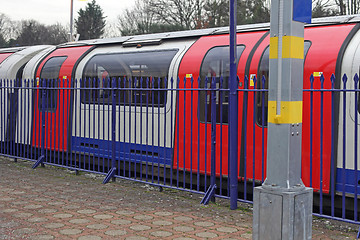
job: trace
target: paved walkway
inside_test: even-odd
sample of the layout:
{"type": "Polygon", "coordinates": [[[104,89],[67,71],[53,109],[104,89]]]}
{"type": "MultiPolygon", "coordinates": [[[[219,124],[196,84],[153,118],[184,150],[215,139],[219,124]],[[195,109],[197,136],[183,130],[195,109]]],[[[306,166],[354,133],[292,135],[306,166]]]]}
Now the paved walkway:
{"type": "MultiPolygon", "coordinates": [[[[31,169],[31,162],[21,161],[17,163],[0,157],[0,239],[77,239],[81,240],[116,239],[251,239],[252,218],[251,205],[239,204],[239,209],[235,211],[229,211],[229,200],[217,200],[217,204],[211,204],[207,207],[199,205],[201,195],[166,189],[162,192],[148,185],[117,179],[117,182],[102,185],[103,176],[83,173],[77,176],[72,172],[60,168],[50,167],[31,169]]],[[[313,239],[354,239],[356,235],[355,226],[329,223],[323,220],[315,220],[319,223],[314,225],[313,239]]]]}

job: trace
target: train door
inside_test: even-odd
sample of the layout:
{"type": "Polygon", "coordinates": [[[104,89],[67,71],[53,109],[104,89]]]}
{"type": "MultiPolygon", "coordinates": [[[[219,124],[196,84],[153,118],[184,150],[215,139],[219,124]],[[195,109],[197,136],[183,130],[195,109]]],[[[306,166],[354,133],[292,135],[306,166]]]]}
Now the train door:
{"type": "Polygon", "coordinates": [[[360,178],[360,157],[359,153],[360,145],[360,92],[353,92],[354,89],[359,89],[359,83],[354,81],[355,73],[359,76],[360,70],[360,32],[358,31],[352,38],[343,56],[342,70],[341,71],[342,77],[345,73],[348,78],[345,86],[343,81],[341,81],[340,88],[341,89],[347,88],[351,92],[342,93],[340,94],[339,117],[338,158],[339,160],[337,166],[337,181],[336,190],[341,191],[345,188],[346,192],[354,193],[356,184],[358,189],[357,191],[360,192],[359,182],[360,178]],[[358,177],[356,180],[356,173],[358,177]]]}
{"type": "MultiPolygon", "coordinates": [[[[268,90],[269,74],[269,36],[267,36],[265,40],[260,44],[255,52],[250,66],[249,75],[258,77],[257,78],[256,84],[250,82],[250,88],[259,90],[253,98],[249,98],[249,111],[247,124],[243,125],[246,129],[250,129],[246,140],[249,144],[244,144],[247,146],[251,146],[246,151],[246,158],[247,166],[246,171],[249,173],[248,176],[258,181],[264,181],[266,176],[266,160],[267,146],[268,100],[268,93],[260,90],[268,90]]],[[[304,55],[305,57],[311,45],[310,41],[305,41],[304,46],[304,55]]]]}
{"type": "Polygon", "coordinates": [[[33,127],[32,138],[33,146],[37,147],[41,147],[42,125],[44,125],[45,137],[44,142],[46,150],[47,149],[58,151],[66,151],[68,148],[68,133],[70,124],[71,114],[70,108],[72,103],[71,94],[71,87],[73,83],[73,72],[78,60],[93,46],[77,46],[79,47],[58,48],[41,61],[36,72],[36,81],[35,83],[37,88],[35,95],[34,102],[33,127]],[[39,88],[45,88],[47,89],[44,96],[39,88]],[[41,123],[44,116],[45,122],[41,123]]]}
{"type": "MultiPolygon", "coordinates": [[[[179,70],[179,75],[180,79],[187,78],[186,88],[191,88],[190,82],[188,76],[192,76],[195,80],[192,88],[201,90],[193,92],[193,101],[190,93],[186,93],[179,92],[177,121],[175,142],[174,163],[175,168],[185,169],[193,173],[210,174],[211,168],[211,132],[210,91],[205,90],[210,88],[210,83],[214,77],[216,82],[216,86],[224,90],[217,92],[216,109],[216,156],[215,163],[217,176],[226,176],[229,172],[228,155],[229,151],[228,144],[229,133],[228,124],[228,114],[232,110],[228,108],[228,96],[225,91],[228,89],[229,57],[229,38],[226,34],[217,36],[208,36],[200,38],[187,52],[181,62],[179,70]],[[196,81],[200,76],[200,82],[196,81]],[[186,105],[182,104],[186,101],[186,105]],[[193,112],[189,111],[193,108],[193,112]]],[[[238,65],[239,89],[245,88],[244,78],[247,65],[247,60],[253,48],[266,32],[261,31],[249,33],[239,33],[237,37],[237,49],[238,65]]],[[[238,155],[240,160],[242,128],[244,103],[244,96],[243,91],[239,91],[239,97],[238,102],[239,106],[238,117],[239,122],[238,141],[238,155]]],[[[242,164],[239,159],[239,168],[242,164]]]]}

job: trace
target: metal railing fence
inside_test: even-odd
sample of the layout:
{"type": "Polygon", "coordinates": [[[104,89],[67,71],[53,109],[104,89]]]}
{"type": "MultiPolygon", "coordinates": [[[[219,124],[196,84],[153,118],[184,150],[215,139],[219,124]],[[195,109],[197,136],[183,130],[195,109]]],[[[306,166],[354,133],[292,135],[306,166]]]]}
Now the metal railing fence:
{"type": "MultiPolygon", "coordinates": [[[[230,199],[229,126],[229,114],[232,110],[229,102],[228,78],[195,79],[191,78],[175,79],[145,77],[141,78],[98,79],[10,80],[0,80],[0,155],[18,159],[34,161],[34,168],[41,164],[46,164],[63,167],[73,170],[105,174],[104,183],[116,178],[122,178],[147,183],[155,186],[179,189],[204,194],[203,204],[218,197],[230,199]]],[[[358,223],[358,189],[359,179],[358,153],[359,115],[360,109],[358,75],[349,81],[345,75],[342,79],[313,77],[303,84],[308,87],[303,93],[302,175],[305,185],[314,188],[314,215],[358,223]]],[[[246,78],[239,80],[238,97],[238,192],[237,201],[251,202],[253,188],[261,184],[266,176],[267,118],[267,79],[246,78]]]]}

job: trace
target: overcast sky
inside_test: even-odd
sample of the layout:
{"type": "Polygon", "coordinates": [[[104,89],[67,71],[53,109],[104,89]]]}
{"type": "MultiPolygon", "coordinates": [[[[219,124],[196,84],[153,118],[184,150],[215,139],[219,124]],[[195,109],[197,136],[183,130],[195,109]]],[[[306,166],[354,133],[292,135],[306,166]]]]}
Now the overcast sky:
{"type": "MultiPolygon", "coordinates": [[[[34,19],[44,24],[49,25],[60,22],[63,26],[69,25],[70,19],[70,0],[0,0],[1,5],[0,12],[5,14],[13,20],[25,20],[34,19]]],[[[107,16],[106,20],[110,22],[115,21],[116,17],[126,8],[135,5],[135,0],[96,0],[97,4],[99,4],[103,10],[105,16],[107,16]]],[[[77,13],[80,8],[84,9],[88,2],[93,0],[74,0],[74,18],[77,18],[77,13]]]]}

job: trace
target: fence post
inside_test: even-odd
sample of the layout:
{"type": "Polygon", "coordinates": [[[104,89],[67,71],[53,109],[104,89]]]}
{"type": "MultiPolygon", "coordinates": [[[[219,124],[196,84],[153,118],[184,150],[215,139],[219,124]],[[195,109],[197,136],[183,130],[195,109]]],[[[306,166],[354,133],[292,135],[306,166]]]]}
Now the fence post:
{"type": "MultiPolygon", "coordinates": [[[[44,167],[45,153],[45,108],[46,88],[45,90],[46,85],[45,82],[47,82],[43,79],[40,79],[40,85],[39,83],[40,89],[40,93],[42,96],[42,100],[41,107],[39,110],[39,115],[40,113],[42,117],[41,124],[41,151],[40,156],[33,166],[31,167],[34,169],[40,165],[40,163],[42,167],[44,167]]],[[[39,118],[40,120],[40,115],[39,118]]]]}
{"type": "Polygon", "coordinates": [[[238,190],[238,95],[237,90],[238,88],[236,62],[237,64],[236,43],[236,16],[236,10],[237,0],[230,0],[230,64],[229,87],[229,107],[230,111],[229,116],[229,146],[230,154],[229,152],[230,175],[230,209],[233,210],[237,208],[238,190]]]}
{"type": "Polygon", "coordinates": [[[215,183],[216,177],[216,124],[216,91],[216,81],[215,77],[212,77],[211,82],[211,95],[210,93],[211,98],[210,102],[211,110],[211,142],[211,165],[210,186],[205,194],[203,200],[202,198],[201,204],[207,205],[210,200],[215,203],[215,190],[217,187],[215,183]]]}
{"type": "Polygon", "coordinates": [[[108,173],[103,181],[103,185],[109,182],[111,178],[114,182],[116,178],[114,176],[117,168],[116,167],[116,119],[116,88],[117,88],[116,84],[116,80],[114,77],[111,81],[110,79],[107,81],[112,83],[110,87],[111,89],[112,103],[111,101],[112,107],[112,112],[111,110],[112,115],[111,128],[112,128],[111,132],[112,136],[112,152],[111,167],[108,173]]]}
{"type": "Polygon", "coordinates": [[[270,42],[269,68],[270,72],[268,106],[268,144],[267,167],[267,177],[262,186],[254,189],[253,239],[312,239],[312,189],[304,186],[301,179],[302,102],[302,98],[304,50],[304,22],[311,22],[311,0],[272,0],[271,5],[270,42]]]}

